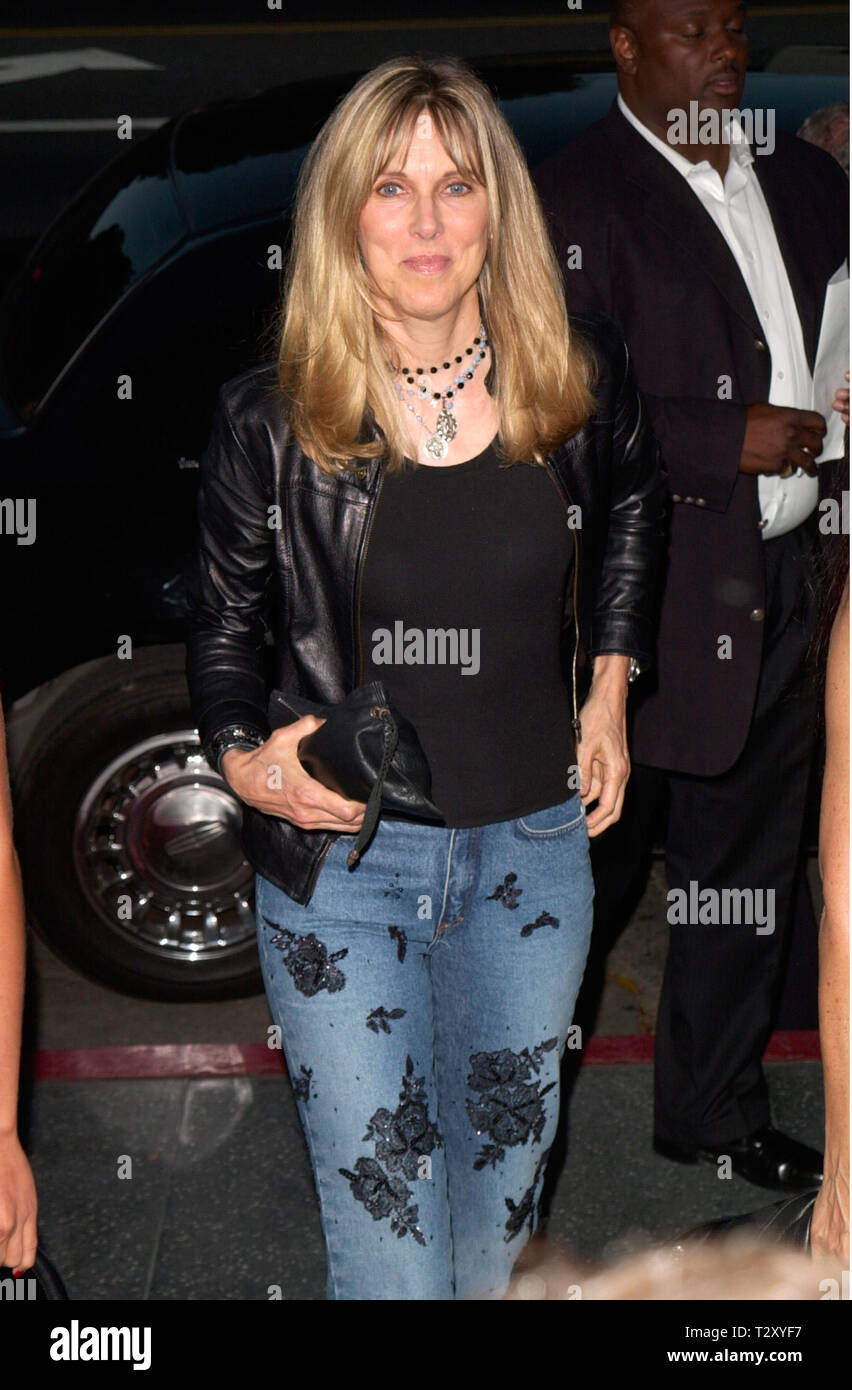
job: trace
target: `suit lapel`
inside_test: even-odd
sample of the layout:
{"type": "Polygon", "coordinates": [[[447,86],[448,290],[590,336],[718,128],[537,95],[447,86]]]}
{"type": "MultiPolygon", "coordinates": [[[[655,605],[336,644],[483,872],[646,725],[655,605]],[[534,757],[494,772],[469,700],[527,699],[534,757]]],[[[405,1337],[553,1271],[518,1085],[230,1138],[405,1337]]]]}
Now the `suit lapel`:
{"type": "Polygon", "coordinates": [[[762,331],[745,281],[724,237],[685,180],[626,120],[614,104],[604,121],[606,137],[613,147],[627,179],[642,190],[642,214],[653,221],[691,257],[711,280],[732,309],[746,324],[755,337],[762,337],[762,331]]]}
{"type": "Polygon", "coordinates": [[[789,186],[785,184],[783,173],[775,156],[755,157],[754,167],[774,225],[776,236],[798,311],[809,368],[813,370],[825,290],[814,270],[814,258],[800,253],[808,244],[807,232],[802,226],[804,210],[791,194],[789,186]]]}

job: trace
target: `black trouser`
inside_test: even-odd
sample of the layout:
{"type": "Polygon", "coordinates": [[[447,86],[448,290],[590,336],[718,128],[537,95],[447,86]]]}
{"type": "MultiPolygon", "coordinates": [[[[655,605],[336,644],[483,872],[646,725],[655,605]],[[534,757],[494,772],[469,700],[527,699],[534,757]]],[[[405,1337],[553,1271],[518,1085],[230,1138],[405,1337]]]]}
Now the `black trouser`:
{"type": "Polygon", "coordinates": [[[634,765],[621,823],[594,844],[593,864],[603,912],[613,906],[612,883],[628,881],[646,844],[658,799],[669,793],[666,864],[670,889],[745,888],[774,891],[774,932],[758,935],[754,925],[672,925],[657,1022],[655,1078],[655,1130],[662,1138],[709,1146],[739,1138],[769,1122],[769,1098],[760,1061],[772,1029],[782,982],[815,729],[815,700],[807,653],[814,617],[808,558],[811,550],[812,521],[764,544],[766,591],[763,658],[753,717],[745,749],[733,768],[720,776],[705,779],[634,765]]]}

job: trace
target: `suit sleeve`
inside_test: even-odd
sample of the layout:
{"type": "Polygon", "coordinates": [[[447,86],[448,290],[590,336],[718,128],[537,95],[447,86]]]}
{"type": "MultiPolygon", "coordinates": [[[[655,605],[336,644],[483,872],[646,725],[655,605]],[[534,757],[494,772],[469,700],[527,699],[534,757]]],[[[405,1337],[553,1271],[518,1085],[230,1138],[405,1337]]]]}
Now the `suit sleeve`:
{"type": "Polygon", "coordinates": [[[269,520],[267,488],[239,442],[221,393],[208,444],[201,460],[197,512],[197,545],[187,587],[189,608],[186,671],[191,706],[204,750],[210,761],[210,740],[230,723],[247,726],[266,739],[270,732],[263,654],[266,627],[265,616],[273,571],[274,545],[269,520]]]}
{"type": "Polygon", "coordinates": [[[645,397],[667,468],[670,488],[675,501],[691,502],[717,512],[726,512],[737,477],[745,433],[748,407],[738,402],[679,397],[660,397],[645,393],[645,397]]]}

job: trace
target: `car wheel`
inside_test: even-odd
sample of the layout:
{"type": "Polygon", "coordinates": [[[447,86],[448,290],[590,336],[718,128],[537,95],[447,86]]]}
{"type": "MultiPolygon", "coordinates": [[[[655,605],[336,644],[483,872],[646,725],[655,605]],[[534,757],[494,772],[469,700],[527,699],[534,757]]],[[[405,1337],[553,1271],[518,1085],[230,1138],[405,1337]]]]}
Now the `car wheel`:
{"type": "Polygon", "coordinates": [[[79,680],[72,679],[27,742],[14,779],[16,840],[22,867],[28,914],[36,930],[61,957],[85,974],[130,994],[166,1000],[224,999],[262,992],[253,913],[253,871],[240,846],[241,803],[205,760],[191,716],[184,672],[183,646],[145,648],[126,664],[114,658],[89,664],[79,680]]]}

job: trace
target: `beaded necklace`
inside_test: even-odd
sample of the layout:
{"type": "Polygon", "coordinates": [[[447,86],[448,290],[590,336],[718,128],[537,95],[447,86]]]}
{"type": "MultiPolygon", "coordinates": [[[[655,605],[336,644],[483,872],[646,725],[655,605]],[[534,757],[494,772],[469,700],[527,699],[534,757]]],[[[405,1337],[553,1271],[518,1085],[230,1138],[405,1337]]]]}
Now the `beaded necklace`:
{"type": "MultiPolygon", "coordinates": [[[[405,405],[429,434],[424,450],[437,460],[445,457],[450,443],[457,433],[458,421],[452,413],[457,392],[464,389],[465,382],[471,380],[478,365],[484,359],[487,343],[484,324],[481,324],[473,345],[454,358],[455,364],[464,364],[465,357],[473,358],[466,369],[455,376],[451,386],[443,392],[430,392],[428,377],[438,372],[439,366],[411,368],[404,367],[397,369],[409,385],[407,389],[395,381],[394,388],[401,403],[405,405]],[[406,395],[426,401],[431,395],[431,403],[434,409],[440,408],[434,427],[430,427],[412,404],[405,399],[406,395]],[[421,382],[417,382],[418,377],[424,378],[421,382]]],[[[443,363],[444,370],[450,369],[452,364],[449,360],[443,363]]]]}

